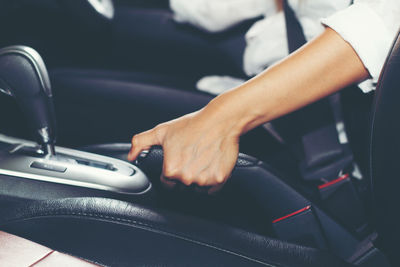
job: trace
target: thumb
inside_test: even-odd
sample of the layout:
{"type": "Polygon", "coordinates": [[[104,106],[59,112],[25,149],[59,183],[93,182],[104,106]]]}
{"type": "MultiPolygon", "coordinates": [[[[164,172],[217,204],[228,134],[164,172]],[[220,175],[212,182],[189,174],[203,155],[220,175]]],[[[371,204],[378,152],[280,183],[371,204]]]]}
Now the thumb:
{"type": "Polygon", "coordinates": [[[131,161],[135,160],[137,158],[141,151],[148,149],[155,145],[160,145],[160,143],[157,137],[156,133],[154,129],[152,129],[147,131],[133,136],[131,143],[132,145],[130,151],[128,155],[128,160],[131,161]]]}

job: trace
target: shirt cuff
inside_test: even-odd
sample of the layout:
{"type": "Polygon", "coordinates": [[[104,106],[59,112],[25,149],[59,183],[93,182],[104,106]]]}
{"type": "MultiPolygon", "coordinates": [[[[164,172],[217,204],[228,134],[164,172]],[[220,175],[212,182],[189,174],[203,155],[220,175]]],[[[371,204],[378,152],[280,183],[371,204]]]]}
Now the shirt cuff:
{"type": "Polygon", "coordinates": [[[356,3],[348,8],[337,13],[327,18],[322,19],[322,23],[335,31],[346,41],[351,45],[358,55],[365,67],[369,72],[373,80],[377,80],[383,67],[385,61],[393,42],[393,37],[390,32],[386,27],[382,19],[366,4],[356,3]]]}

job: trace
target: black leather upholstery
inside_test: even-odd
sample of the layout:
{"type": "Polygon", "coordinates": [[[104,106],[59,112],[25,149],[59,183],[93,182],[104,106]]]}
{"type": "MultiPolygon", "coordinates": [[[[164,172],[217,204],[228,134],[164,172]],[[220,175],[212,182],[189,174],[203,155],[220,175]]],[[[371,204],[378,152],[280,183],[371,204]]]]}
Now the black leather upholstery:
{"type": "MultiPolygon", "coordinates": [[[[281,176],[273,172],[269,166],[253,157],[240,153],[237,162],[230,178],[216,198],[211,200],[206,197],[200,198],[193,198],[192,188],[183,187],[187,193],[180,196],[180,190],[171,192],[163,190],[160,185],[159,178],[162,170],[163,152],[161,147],[153,147],[149,152],[138,158],[138,166],[144,171],[151,181],[157,193],[161,193],[160,200],[157,207],[165,207],[173,210],[228,223],[267,235],[272,234],[270,227],[273,220],[279,218],[312,204],[315,212],[322,223],[322,227],[332,251],[344,259],[349,259],[356,253],[358,241],[344,228],[301,194],[301,190],[296,190],[290,185],[285,182],[281,176]],[[240,220],[241,215],[246,219],[245,224],[240,220]]],[[[88,151],[114,157],[126,158],[127,151],[123,152],[123,148],[129,148],[130,144],[105,144],[85,148],[88,151]]]]}
{"type": "MultiPolygon", "coordinates": [[[[234,188],[238,189],[238,196],[244,198],[253,197],[258,199],[254,202],[263,203],[264,213],[268,214],[272,218],[279,218],[294,211],[301,209],[310,204],[309,201],[286,184],[270,171],[268,167],[253,157],[240,153],[236,164],[231,176],[226,185],[229,189],[234,188]]],[[[160,147],[154,147],[143,157],[138,157],[138,163],[141,169],[150,177],[160,177],[162,170],[163,152],[160,147]]]]}
{"type": "MultiPolygon", "coordinates": [[[[146,265],[157,266],[251,266],[255,265],[274,266],[349,266],[328,253],[271,239],[224,225],[162,211],[155,208],[149,209],[126,202],[104,198],[73,198],[31,202],[0,209],[0,229],[13,233],[54,248],[104,265],[119,266],[146,265]]],[[[400,37],[398,36],[380,79],[374,109],[371,145],[371,163],[372,185],[376,203],[376,213],[379,245],[388,256],[394,266],[398,266],[400,262],[397,250],[400,239],[400,232],[398,210],[400,182],[396,175],[400,172],[398,161],[398,152],[400,148],[400,126],[398,122],[400,87],[398,80],[400,73],[400,37]]],[[[250,193],[259,199],[273,216],[279,216],[308,204],[308,200],[287,185],[265,167],[262,163],[251,157],[241,155],[231,178],[233,184],[238,183],[243,191],[250,193]]],[[[140,162],[142,168],[149,173],[158,174],[161,170],[162,150],[151,150],[145,161],[140,162]]],[[[124,159],[129,145],[104,145],[86,149],[94,152],[124,159]]],[[[321,224],[330,226],[323,230],[328,239],[333,239],[328,236],[339,232],[338,225],[331,221],[326,224],[327,215],[316,209],[319,219],[326,221],[321,224]]],[[[338,234],[339,239],[344,236],[343,231],[338,234]]],[[[345,246],[349,244],[339,244],[345,246]]]]}
{"type": "Polygon", "coordinates": [[[155,210],[151,210],[125,202],[101,198],[73,198],[38,202],[0,211],[0,228],[14,234],[19,235],[55,249],[93,261],[108,266],[286,266],[348,266],[343,262],[324,252],[278,241],[223,225],[214,224],[206,221],[155,210]]]}
{"type": "Polygon", "coordinates": [[[400,150],[400,124],[399,120],[400,108],[399,102],[400,98],[400,37],[398,36],[380,78],[377,89],[374,107],[371,146],[370,162],[372,179],[372,183],[375,201],[376,220],[381,243],[382,247],[397,266],[400,264],[400,257],[398,250],[400,239],[400,217],[398,214],[399,210],[400,196],[399,191],[400,185],[400,181],[399,177],[400,173],[399,154],[400,150]]]}
{"type": "MultiPolygon", "coordinates": [[[[288,188],[286,184],[282,182],[274,175],[258,160],[250,156],[244,154],[240,154],[236,166],[236,170],[233,176],[218,195],[210,197],[205,194],[199,194],[198,189],[194,186],[188,187],[181,185],[173,190],[166,190],[161,184],[159,179],[162,167],[163,153],[162,149],[158,148],[153,148],[147,156],[139,159],[139,167],[144,171],[151,181],[153,186],[153,194],[156,196],[152,205],[213,220],[221,221],[233,225],[267,235],[271,234],[271,221],[275,219],[302,208],[310,204],[307,200],[290,188],[288,190],[295,193],[288,202],[282,201],[282,205],[273,204],[271,199],[281,199],[280,193],[284,190],[288,188]],[[270,189],[268,193],[263,191],[263,186],[270,189]],[[267,203],[261,205],[258,203],[267,203]]],[[[130,144],[114,143],[116,144],[104,144],[88,146],[80,148],[82,150],[124,160],[127,160],[127,155],[130,148],[130,144]]]]}
{"type": "MultiPolygon", "coordinates": [[[[268,167],[260,161],[248,155],[240,153],[233,173],[227,187],[232,188],[240,188],[240,196],[259,198],[254,202],[263,203],[264,213],[268,213],[271,219],[278,218],[309,205],[309,201],[286,184],[270,171],[268,167]],[[279,205],[274,201],[266,201],[269,200],[279,200],[279,205]]],[[[161,148],[156,147],[143,157],[138,159],[139,166],[156,185],[162,169],[163,152],[161,148]]],[[[127,155],[131,144],[99,144],[101,145],[86,146],[81,149],[85,151],[104,155],[125,160],[127,160],[127,155]]]]}
{"type": "Polygon", "coordinates": [[[397,179],[400,172],[399,156],[400,146],[400,124],[398,120],[398,115],[400,111],[399,98],[400,100],[400,83],[399,79],[400,71],[400,37],[398,35],[386,63],[378,84],[373,112],[373,118],[370,149],[370,162],[372,189],[374,194],[375,206],[375,216],[378,233],[379,234],[378,245],[389,257],[392,263],[396,266],[400,264],[400,257],[397,251],[398,245],[400,242],[400,233],[398,209],[400,198],[398,192],[400,185],[400,179],[397,179]]]}

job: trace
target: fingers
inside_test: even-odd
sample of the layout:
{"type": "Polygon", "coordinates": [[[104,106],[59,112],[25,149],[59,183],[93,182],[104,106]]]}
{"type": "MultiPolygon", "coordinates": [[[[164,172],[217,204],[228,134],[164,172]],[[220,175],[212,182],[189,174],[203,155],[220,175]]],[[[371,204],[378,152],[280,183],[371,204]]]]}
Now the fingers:
{"type": "Polygon", "coordinates": [[[165,177],[164,175],[161,175],[160,179],[163,185],[168,189],[174,189],[172,188],[176,187],[177,183],[175,181],[165,177]]]}
{"type": "Polygon", "coordinates": [[[136,135],[132,139],[132,146],[127,158],[131,161],[135,160],[143,150],[149,149],[155,145],[161,145],[163,148],[164,156],[161,182],[169,188],[175,187],[178,183],[180,188],[191,187],[201,187],[201,190],[211,193],[217,192],[225,183],[234,167],[237,158],[238,150],[238,138],[234,138],[229,134],[225,133],[225,127],[220,127],[219,121],[210,128],[217,127],[223,128],[218,131],[209,131],[210,127],[203,126],[208,120],[205,121],[201,113],[193,113],[169,122],[161,124],[150,130],[136,135]]]}
{"type": "Polygon", "coordinates": [[[212,186],[212,187],[208,189],[207,193],[210,195],[213,195],[217,193],[223,188],[226,183],[227,179],[226,181],[218,185],[214,186],[212,186]]]}
{"type": "Polygon", "coordinates": [[[218,193],[224,186],[227,181],[227,179],[220,180],[213,176],[208,177],[203,175],[195,176],[187,176],[179,174],[179,173],[174,176],[169,177],[165,176],[165,171],[164,174],[161,175],[160,180],[164,187],[171,190],[177,188],[181,190],[185,190],[194,191],[198,193],[204,194],[208,194],[212,195],[218,193]]]}
{"type": "Polygon", "coordinates": [[[160,145],[160,143],[157,137],[156,130],[152,129],[145,132],[133,136],[131,143],[132,145],[130,151],[128,155],[128,160],[131,161],[135,160],[137,158],[141,151],[148,149],[155,145],[160,145]]]}
{"type": "Polygon", "coordinates": [[[167,178],[163,175],[161,175],[160,180],[162,184],[166,189],[171,190],[175,188],[185,191],[186,190],[192,191],[191,190],[200,194],[214,194],[218,191],[223,187],[223,185],[215,186],[219,188],[216,190],[211,193],[209,191],[213,189],[215,187],[209,186],[202,186],[197,183],[192,183],[189,187],[178,180],[174,180],[169,178],[167,178]]]}

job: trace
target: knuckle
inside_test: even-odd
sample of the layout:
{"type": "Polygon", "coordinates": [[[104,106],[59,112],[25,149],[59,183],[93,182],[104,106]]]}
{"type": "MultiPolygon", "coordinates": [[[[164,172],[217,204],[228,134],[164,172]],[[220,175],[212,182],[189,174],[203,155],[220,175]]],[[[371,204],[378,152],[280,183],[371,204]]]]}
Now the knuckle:
{"type": "MultiPolygon", "coordinates": [[[[164,168],[164,174],[166,177],[170,177],[174,175],[175,173],[176,175],[176,171],[177,171],[175,167],[170,163],[166,162],[164,168]]],[[[166,161],[167,159],[165,158],[164,160],[166,161]]]]}
{"type": "Polygon", "coordinates": [[[205,186],[207,185],[207,178],[203,176],[199,177],[196,183],[198,184],[196,185],[202,186],[200,187],[205,186]]]}
{"type": "Polygon", "coordinates": [[[187,186],[189,186],[193,183],[193,179],[191,177],[183,176],[181,178],[181,182],[187,186]]]}
{"type": "Polygon", "coordinates": [[[178,176],[179,172],[178,168],[175,167],[170,165],[166,165],[164,169],[164,176],[169,178],[173,178],[177,176],[178,176]]]}
{"type": "Polygon", "coordinates": [[[190,179],[194,177],[194,175],[193,171],[189,170],[184,170],[182,174],[182,178],[183,177],[187,179],[190,179]]]}
{"type": "Polygon", "coordinates": [[[163,124],[159,124],[156,126],[151,130],[156,137],[156,138],[160,140],[165,135],[166,131],[166,127],[165,123],[161,123],[163,124]]]}
{"type": "Polygon", "coordinates": [[[168,159],[167,158],[163,159],[167,162],[165,162],[164,171],[164,176],[170,178],[177,178],[182,174],[181,170],[180,165],[173,162],[168,161],[168,159]]]}
{"type": "Polygon", "coordinates": [[[215,176],[215,181],[219,184],[225,183],[224,182],[226,178],[226,175],[222,173],[217,173],[215,176]]]}
{"type": "Polygon", "coordinates": [[[138,135],[134,135],[132,138],[131,142],[132,146],[136,147],[137,146],[139,145],[139,139],[138,135]]]}
{"type": "Polygon", "coordinates": [[[166,124],[162,123],[157,125],[152,129],[156,132],[161,131],[164,129],[165,125],[166,124]]]}

